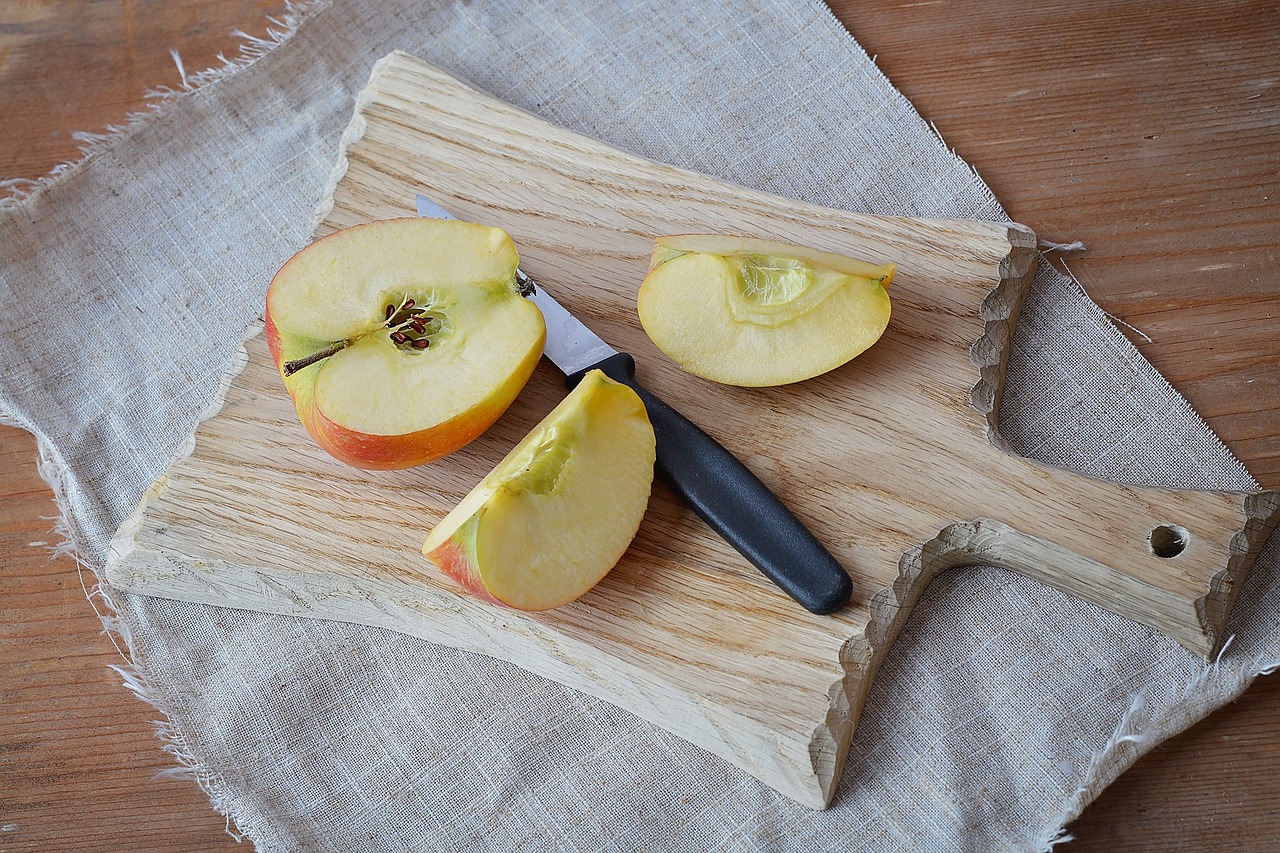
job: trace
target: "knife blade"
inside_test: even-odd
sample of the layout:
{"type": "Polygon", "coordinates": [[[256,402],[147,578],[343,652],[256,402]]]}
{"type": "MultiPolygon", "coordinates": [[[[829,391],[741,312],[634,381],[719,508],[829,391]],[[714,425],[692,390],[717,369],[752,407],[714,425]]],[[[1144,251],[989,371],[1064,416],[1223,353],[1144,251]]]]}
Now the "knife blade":
{"type": "MultiPolygon", "coordinates": [[[[655,433],[658,476],[721,536],[759,570],[806,609],[818,615],[834,613],[847,603],[852,593],[852,580],[835,558],[763,482],[722,445],[635,380],[635,360],[607,344],[519,269],[517,274],[522,290],[542,310],[548,331],[544,353],[566,376],[566,384],[572,388],[589,370],[596,369],[633,389],[644,403],[655,433]]],[[[451,220],[455,216],[421,193],[417,197],[417,215],[451,220]]]]}

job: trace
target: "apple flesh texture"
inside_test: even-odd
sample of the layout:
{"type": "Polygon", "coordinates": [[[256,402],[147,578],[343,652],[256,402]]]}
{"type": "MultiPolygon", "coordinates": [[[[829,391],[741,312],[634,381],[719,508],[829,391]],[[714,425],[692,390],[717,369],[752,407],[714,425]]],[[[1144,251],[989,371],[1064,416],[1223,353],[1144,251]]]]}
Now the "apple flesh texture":
{"type": "Polygon", "coordinates": [[[520,295],[516,282],[517,251],[509,236],[499,229],[473,223],[415,218],[372,222],[333,233],[303,249],[283,266],[269,287],[265,317],[267,342],[278,367],[309,355],[337,341],[348,341],[346,348],[283,379],[303,425],[319,445],[342,462],[368,469],[408,468],[438,459],[475,439],[503,413],[526,383],[542,352],[546,328],[539,308],[520,295]],[[387,305],[401,306],[409,298],[432,319],[428,348],[395,343],[386,324],[387,305]]]}
{"type": "Polygon", "coordinates": [[[465,588],[483,600],[525,611],[547,610],[577,599],[598,583],[622,557],[635,535],[646,510],[654,473],[655,437],[643,403],[633,390],[594,370],[430,532],[423,545],[423,555],[465,588]]]}
{"type": "Polygon", "coordinates": [[[639,290],[638,311],[642,326],[654,344],[686,371],[722,383],[741,386],[773,386],[804,380],[839,367],[868,348],[883,334],[890,318],[890,302],[886,289],[896,269],[893,264],[876,265],[835,254],[777,242],[722,235],[683,235],[658,239],[648,275],[639,290]]]}

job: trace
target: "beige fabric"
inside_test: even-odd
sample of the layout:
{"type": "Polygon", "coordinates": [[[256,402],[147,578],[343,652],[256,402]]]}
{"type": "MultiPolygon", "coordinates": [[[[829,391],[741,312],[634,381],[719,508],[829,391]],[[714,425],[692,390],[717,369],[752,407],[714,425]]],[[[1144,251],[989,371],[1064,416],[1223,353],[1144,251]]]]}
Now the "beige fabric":
{"type": "MultiPolygon", "coordinates": [[[[1045,849],[1071,817],[1144,749],[1235,695],[1280,652],[1275,541],[1240,597],[1230,648],[1209,668],[1162,635],[994,568],[957,571],[932,585],[876,681],[833,808],[817,813],[791,803],[726,764],[619,710],[506,665],[375,629],[113,594],[117,628],[133,652],[125,681],[164,713],[166,745],[259,850],[960,850],[1045,849]]],[[[415,3],[356,0],[316,6],[282,47],[251,43],[245,69],[202,75],[145,120],[95,143],[90,159],[0,210],[3,370],[0,412],[38,435],[79,557],[100,567],[109,537],[194,427],[278,266],[303,243],[351,107],[375,60],[395,47],[423,56],[528,111],[647,156],[806,201],[879,213],[1004,217],[987,188],[938,139],[822,5],[811,0],[771,0],[725,10],[716,2],[415,3]]],[[[1168,486],[1256,487],[1246,472],[1074,284],[1046,269],[1037,280],[1018,332],[1003,414],[1006,438],[1024,453],[1094,474],[1168,486]]]]}

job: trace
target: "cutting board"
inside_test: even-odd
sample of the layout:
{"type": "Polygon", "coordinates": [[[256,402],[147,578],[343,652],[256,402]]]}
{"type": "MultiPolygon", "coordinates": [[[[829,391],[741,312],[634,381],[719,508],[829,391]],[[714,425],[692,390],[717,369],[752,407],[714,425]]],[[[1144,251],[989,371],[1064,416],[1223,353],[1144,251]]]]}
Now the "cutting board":
{"type": "Polygon", "coordinates": [[[119,532],[111,547],[106,576],[113,586],[142,593],[227,606],[377,625],[503,659],[616,704],[724,758],[798,802],[823,808],[832,795],[874,672],[929,579],[953,565],[1003,565],[1156,628],[1202,654],[1218,646],[1231,600],[1277,517],[1278,494],[1175,492],[1106,483],[1027,461],[1000,449],[995,420],[1011,332],[1036,259],[1034,234],[1016,224],[872,217],[801,204],[642,159],[531,117],[399,52],[379,61],[343,139],[332,186],[317,216],[316,235],[375,219],[412,215],[415,194],[423,191],[463,218],[499,226],[513,234],[526,272],[609,342],[637,357],[640,380],[722,442],[760,476],[836,555],[854,579],[854,601],[835,616],[811,615],[782,594],[659,483],[632,548],[608,577],[578,602],[546,613],[519,613],[473,601],[419,555],[426,532],[566,393],[562,377],[544,360],[515,404],[484,437],[443,461],[405,472],[364,472],[337,463],[312,444],[297,421],[261,334],[248,337],[221,402],[119,532]],[[891,325],[879,344],[844,367],[810,381],[772,389],[727,388],[683,373],[645,338],[633,307],[656,235],[703,231],[756,235],[898,264],[891,325]]]}

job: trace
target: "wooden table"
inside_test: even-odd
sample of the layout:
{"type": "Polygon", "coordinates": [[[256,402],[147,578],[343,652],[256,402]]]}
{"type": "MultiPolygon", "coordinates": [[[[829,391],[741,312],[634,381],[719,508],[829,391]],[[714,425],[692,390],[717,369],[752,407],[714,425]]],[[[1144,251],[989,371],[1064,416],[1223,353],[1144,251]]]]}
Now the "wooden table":
{"type": "MultiPolygon", "coordinates": [[[[1083,240],[1089,250],[1068,262],[1085,287],[1267,488],[1280,488],[1280,168],[1280,8],[1273,2],[1114,0],[962,3],[844,2],[830,4],[890,78],[993,188],[1012,216],[1053,241],[1083,240]]],[[[154,778],[172,764],[151,732],[155,711],[130,696],[109,666],[122,661],[88,604],[73,560],[48,558],[55,505],[35,471],[33,440],[20,430],[0,427],[0,625],[0,851],[230,850],[223,822],[194,783],[154,778]]],[[[0,5],[0,177],[35,177],[77,154],[73,131],[99,129],[140,106],[145,88],[179,82],[168,49],[178,48],[188,69],[202,69],[236,47],[235,28],[262,35],[281,0],[138,0],[116,3],[33,0],[0,5]]],[[[1242,698],[1144,757],[1073,824],[1074,850],[1280,850],[1280,679],[1262,678],[1242,698]]]]}

